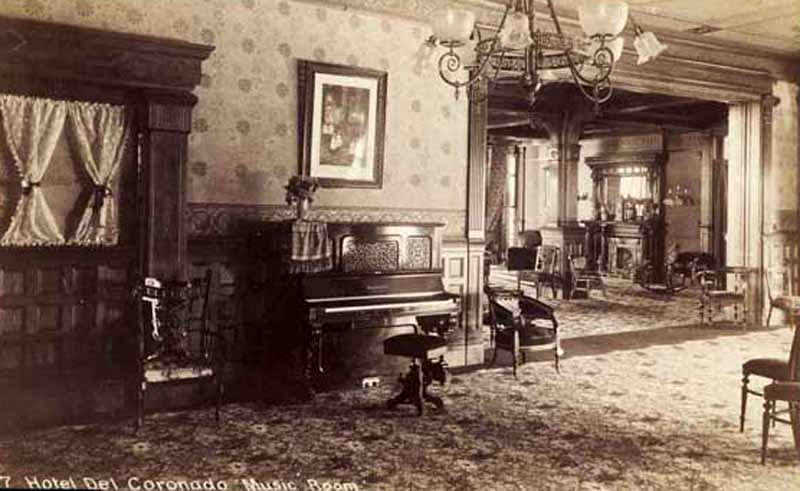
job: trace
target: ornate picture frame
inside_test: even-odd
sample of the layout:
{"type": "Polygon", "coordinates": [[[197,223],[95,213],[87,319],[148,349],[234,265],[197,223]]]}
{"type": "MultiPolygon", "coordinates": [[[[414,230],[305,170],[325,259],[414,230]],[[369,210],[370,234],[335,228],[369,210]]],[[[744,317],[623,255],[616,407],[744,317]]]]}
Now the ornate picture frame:
{"type": "Polygon", "coordinates": [[[298,124],[300,167],[301,174],[317,178],[323,187],[382,188],[384,150],[387,73],[383,71],[303,60],[298,60],[298,124]]]}

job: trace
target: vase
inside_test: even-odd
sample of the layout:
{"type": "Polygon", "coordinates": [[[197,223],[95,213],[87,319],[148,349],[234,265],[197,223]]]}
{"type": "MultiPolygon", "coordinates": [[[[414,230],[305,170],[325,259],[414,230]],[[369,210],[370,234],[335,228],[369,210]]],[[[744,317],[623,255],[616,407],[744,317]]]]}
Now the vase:
{"type": "Polygon", "coordinates": [[[297,220],[304,220],[307,216],[310,209],[310,200],[306,199],[299,199],[297,202],[297,220]]]}

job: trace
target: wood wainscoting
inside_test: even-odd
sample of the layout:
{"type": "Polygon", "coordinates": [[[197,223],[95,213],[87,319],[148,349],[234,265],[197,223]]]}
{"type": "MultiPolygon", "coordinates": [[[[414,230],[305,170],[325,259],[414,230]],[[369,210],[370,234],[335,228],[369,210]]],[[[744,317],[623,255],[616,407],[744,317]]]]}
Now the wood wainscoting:
{"type": "Polygon", "coordinates": [[[130,376],[135,339],[129,322],[129,276],[135,273],[136,253],[130,248],[98,249],[70,248],[56,252],[39,249],[0,250],[0,393],[4,394],[4,403],[0,409],[0,432],[54,424],[82,421],[92,418],[116,415],[125,409],[130,387],[126,382],[130,376]]]}

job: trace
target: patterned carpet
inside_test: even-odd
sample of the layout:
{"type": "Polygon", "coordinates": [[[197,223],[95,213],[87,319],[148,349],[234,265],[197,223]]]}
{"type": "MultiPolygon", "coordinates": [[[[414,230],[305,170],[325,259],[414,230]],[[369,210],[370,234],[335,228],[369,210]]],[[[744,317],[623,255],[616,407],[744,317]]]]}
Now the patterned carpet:
{"type": "Polygon", "coordinates": [[[319,395],[313,403],[264,407],[256,404],[229,404],[223,407],[223,423],[217,428],[210,409],[150,415],[139,435],[132,434],[130,422],[52,428],[0,440],[0,488],[6,475],[11,477],[10,486],[27,488],[32,478],[68,480],[62,484],[88,488],[106,478],[111,489],[166,489],[226,489],[432,489],[436,490],[539,489],[796,489],[800,484],[800,471],[789,427],[780,425],[772,431],[767,466],[759,465],[761,403],[755,396],[748,407],[746,432],[738,432],[739,392],[742,361],[755,356],[786,356],[792,334],[789,328],[745,329],[726,324],[700,328],[696,325],[697,292],[689,289],[674,297],[661,297],[623,283],[612,284],[608,296],[573,301],[551,300],[564,331],[566,356],[557,375],[547,352],[521,367],[518,381],[511,376],[507,357],[499,357],[499,366],[456,374],[448,385],[432,389],[445,399],[446,410],[416,418],[412,407],[385,408],[385,401],[397,390],[390,383],[364,390],[331,392],[319,395]]]}

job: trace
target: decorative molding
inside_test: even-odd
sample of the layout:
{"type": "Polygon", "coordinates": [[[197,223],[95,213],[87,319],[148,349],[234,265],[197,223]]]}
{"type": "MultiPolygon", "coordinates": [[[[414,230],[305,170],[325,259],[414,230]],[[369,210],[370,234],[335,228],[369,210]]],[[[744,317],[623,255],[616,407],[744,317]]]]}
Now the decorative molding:
{"type": "Polygon", "coordinates": [[[189,133],[192,128],[192,119],[191,115],[193,106],[197,103],[197,97],[190,93],[184,92],[144,91],[143,96],[145,107],[140,122],[149,129],[153,130],[189,133]]]}
{"type": "MultiPolygon", "coordinates": [[[[190,239],[229,237],[237,235],[243,222],[263,221],[273,222],[295,219],[295,207],[283,205],[249,205],[206,203],[188,203],[185,219],[190,239]]],[[[444,223],[443,236],[448,237],[464,237],[466,210],[450,210],[368,207],[312,207],[308,215],[308,219],[331,222],[376,223],[395,223],[399,222],[418,223],[444,223]]]]}
{"type": "Polygon", "coordinates": [[[642,166],[658,166],[664,163],[664,154],[659,151],[650,151],[646,152],[617,152],[600,154],[590,157],[585,158],[585,164],[592,168],[603,168],[635,165],[642,166]]]}
{"type": "Polygon", "coordinates": [[[214,47],[173,40],[169,40],[38,21],[0,17],[0,74],[19,74],[22,69],[39,78],[90,82],[97,84],[131,87],[146,87],[190,90],[200,83],[201,64],[213,51],[214,47]]]}
{"type": "Polygon", "coordinates": [[[763,96],[761,100],[762,118],[762,125],[765,127],[771,127],[773,123],[773,108],[777,106],[780,102],[780,99],[770,93],[763,96]]]}
{"type": "Polygon", "coordinates": [[[668,135],[666,143],[666,148],[668,152],[680,150],[703,148],[711,143],[711,135],[707,133],[689,133],[687,134],[672,134],[668,135]]]}
{"type": "Polygon", "coordinates": [[[663,136],[660,134],[648,134],[646,135],[640,135],[586,140],[581,144],[583,154],[587,157],[626,152],[661,152],[663,148],[663,136]]]}

